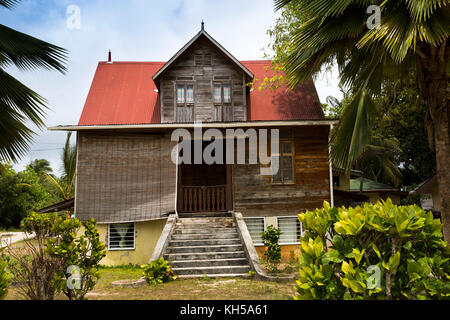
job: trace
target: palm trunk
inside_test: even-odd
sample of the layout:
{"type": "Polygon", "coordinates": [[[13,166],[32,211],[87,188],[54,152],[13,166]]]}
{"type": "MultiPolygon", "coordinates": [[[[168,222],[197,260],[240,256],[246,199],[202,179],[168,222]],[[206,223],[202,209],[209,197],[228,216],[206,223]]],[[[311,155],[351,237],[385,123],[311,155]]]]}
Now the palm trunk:
{"type": "Polygon", "coordinates": [[[450,134],[449,132],[450,112],[448,104],[450,97],[448,86],[449,81],[446,70],[450,53],[449,47],[446,40],[440,47],[431,46],[423,48],[425,57],[421,58],[418,65],[420,73],[422,86],[421,91],[427,104],[428,110],[431,117],[433,130],[432,134],[434,138],[434,147],[436,155],[436,170],[441,208],[441,219],[443,226],[443,232],[444,238],[450,245],[450,134]]]}
{"type": "Polygon", "coordinates": [[[441,115],[442,117],[436,126],[436,123],[434,127],[436,158],[436,168],[440,202],[441,208],[441,219],[443,226],[444,239],[446,240],[448,245],[450,244],[450,149],[449,126],[449,114],[448,105],[446,105],[444,110],[441,115]]]}

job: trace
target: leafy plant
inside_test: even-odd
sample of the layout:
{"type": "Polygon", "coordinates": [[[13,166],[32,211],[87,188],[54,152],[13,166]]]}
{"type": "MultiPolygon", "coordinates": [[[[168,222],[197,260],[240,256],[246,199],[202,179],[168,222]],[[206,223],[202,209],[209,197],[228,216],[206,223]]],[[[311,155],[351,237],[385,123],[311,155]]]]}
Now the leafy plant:
{"type": "Polygon", "coordinates": [[[106,254],[104,242],[100,241],[100,236],[94,220],[92,219],[82,223],[77,219],[60,219],[53,229],[60,236],[57,238],[50,238],[46,244],[48,253],[61,261],[61,266],[55,277],[53,283],[57,291],[66,295],[69,300],[83,300],[87,292],[93,289],[99,278],[99,264],[106,254]],[[83,234],[77,237],[77,231],[83,226],[83,234]]]}
{"type": "Polygon", "coordinates": [[[278,229],[270,225],[264,233],[262,233],[262,239],[267,247],[266,251],[264,253],[265,259],[266,257],[267,262],[272,263],[277,263],[281,261],[281,248],[279,244],[278,244],[280,236],[282,232],[278,229]]]}
{"type": "Polygon", "coordinates": [[[7,251],[10,257],[10,262],[8,266],[15,280],[21,284],[18,288],[20,293],[26,298],[33,300],[53,300],[56,293],[63,293],[70,299],[84,299],[85,294],[93,288],[98,278],[98,263],[105,255],[105,246],[100,240],[98,231],[95,222],[91,220],[82,223],[77,219],[65,219],[55,213],[40,214],[32,213],[22,221],[21,225],[25,232],[36,235],[31,239],[25,239],[25,248],[19,249],[9,246],[7,251]],[[83,234],[78,237],[78,232],[81,227],[85,228],[83,234]]]}
{"type": "Polygon", "coordinates": [[[8,293],[8,288],[11,283],[11,276],[7,270],[6,271],[7,263],[4,259],[0,259],[0,300],[4,299],[7,295],[8,293]]]}
{"type": "Polygon", "coordinates": [[[323,208],[299,214],[305,233],[301,240],[301,249],[299,275],[296,288],[298,294],[295,299],[450,299],[450,251],[442,237],[442,226],[439,219],[433,219],[432,212],[426,212],[417,206],[395,206],[389,199],[375,204],[366,203],[363,207],[349,208],[331,208],[328,202],[324,202],[323,208]]]}
{"type": "Polygon", "coordinates": [[[140,266],[143,270],[143,274],[149,284],[157,284],[173,280],[177,278],[173,272],[168,262],[161,257],[161,258],[150,262],[150,264],[140,266]]]}
{"type": "Polygon", "coordinates": [[[34,300],[53,300],[56,291],[52,284],[52,282],[61,265],[59,260],[49,255],[46,251],[46,242],[49,238],[59,236],[51,230],[60,218],[55,213],[41,214],[32,213],[21,221],[21,226],[28,235],[34,234],[34,238],[25,238],[23,248],[17,248],[13,246],[8,246],[5,252],[8,254],[9,258],[8,268],[12,274],[14,280],[20,284],[17,288],[20,294],[27,299],[34,300]]]}

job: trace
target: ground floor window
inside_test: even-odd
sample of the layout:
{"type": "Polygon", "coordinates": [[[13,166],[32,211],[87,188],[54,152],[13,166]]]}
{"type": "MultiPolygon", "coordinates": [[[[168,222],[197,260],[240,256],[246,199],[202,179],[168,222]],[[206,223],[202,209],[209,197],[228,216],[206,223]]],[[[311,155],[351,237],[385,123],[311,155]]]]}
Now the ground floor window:
{"type": "Polygon", "coordinates": [[[118,224],[108,224],[108,250],[129,250],[135,249],[135,223],[122,223],[118,224]]]}
{"type": "Polygon", "coordinates": [[[302,233],[302,226],[300,222],[296,216],[292,217],[278,217],[277,220],[278,228],[282,233],[280,237],[279,244],[296,244],[300,243],[300,237],[302,233]]]}
{"type": "Polygon", "coordinates": [[[245,222],[246,222],[247,228],[253,241],[254,246],[255,245],[263,245],[263,241],[261,236],[262,234],[265,230],[265,221],[263,217],[259,218],[260,217],[256,218],[252,217],[250,218],[244,218],[245,222]]]}

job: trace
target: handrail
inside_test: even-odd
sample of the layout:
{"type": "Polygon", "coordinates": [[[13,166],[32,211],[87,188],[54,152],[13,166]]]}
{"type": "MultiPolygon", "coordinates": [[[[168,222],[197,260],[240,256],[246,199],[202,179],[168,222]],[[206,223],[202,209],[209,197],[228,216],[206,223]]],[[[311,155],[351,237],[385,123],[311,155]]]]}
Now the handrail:
{"type": "Polygon", "coordinates": [[[170,215],[169,215],[163,230],[153,251],[151,258],[150,257],[149,263],[152,261],[156,260],[163,256],[163,254],[166,249],[168,245],[175,226],[176,222],[177,219],[176,214],[172,214],[170,215]]]}

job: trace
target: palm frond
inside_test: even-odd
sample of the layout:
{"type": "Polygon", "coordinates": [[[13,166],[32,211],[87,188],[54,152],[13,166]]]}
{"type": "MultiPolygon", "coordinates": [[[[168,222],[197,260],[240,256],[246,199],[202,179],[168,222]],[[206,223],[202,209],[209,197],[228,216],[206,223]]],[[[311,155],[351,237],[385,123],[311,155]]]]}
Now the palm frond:
{"type": "Polygon", "coordinates": [[[31,142],[34,132],[25,125],[26,118],[0,101],[0,108],[1,112],[0,121],[0,161],[16,161],[27,152],[29,143],[31,142]]]}
{"type": "Polygon", "coordinates": [[[62,168],[63,170],[62,180],[64,181],[65,190],[67,195],[70,195],[75,182],[76,170],[76,156],[77,158],[76,146],[72,146],[70,143],[72,132],[67,132],[66,142],[63,151],[61,155],[61,159],[63,164],[62,168]]]}
{"type": "Polygon", "coordinates": [[[21,0],[0,0],[0,6],[4,7],[8,9],[11,9],[17,5],[21,0]]]}
{"type": "Polygon", "coordinates": [[[432,14],[438,9],[450,3],[448,0],[405,0],[412,17],[413,17],[416,22],[420,22],[429,19],[432,14]]]}
{"type": "Polygon", "coordinates": [[[361,90],[354,94],[352,101],[347,106],[338,125],[333,131],[331,139],[331,150],[330,155],[333,166],[345,169],[348,173],[351,168],[352,163],[360,156],[363,151],[365,146],[371,141],[371,132],[372,122],[376,113],[376,108],[366,90],[361,90]]]}
{"type": "Polygon", "coordinates": [[[0,102],[3,107],[2,111],[7,112],[8,109],[13,110],[24,115],[39,127],[42,127],[44,123],[41,117],[45,116],[44,108],[46,108],[45,103],[46,101],[38,94],[24,85],[13,77],[1,69],[0,70],[0,83],[2,84],[0,87],[0,102]]]}
{"type": "Polygon", "coordinates": [[[56,70],[63,73],[67,70],[64,64],[67,60],[67,52],[65,49],[20,32],[0,24],[0,61],[4,67],[7,65],[13,64],[22,70],[30,70],[38,68],[43,68],[49,70],[56,70]]]}

